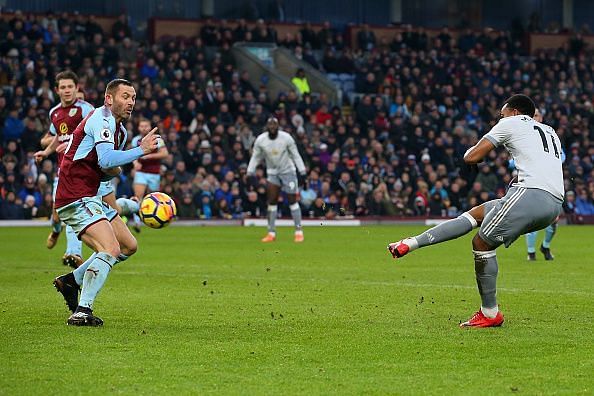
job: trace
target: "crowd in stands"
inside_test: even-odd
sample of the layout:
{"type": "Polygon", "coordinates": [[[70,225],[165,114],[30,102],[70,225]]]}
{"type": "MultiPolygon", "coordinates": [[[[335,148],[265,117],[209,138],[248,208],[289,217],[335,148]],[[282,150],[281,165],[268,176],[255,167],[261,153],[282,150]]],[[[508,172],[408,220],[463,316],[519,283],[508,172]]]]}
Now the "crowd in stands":
{"type": "MultiPolygon", "coordinates": [[[[368,216],[452,216],[488,200],[502,196],[515,171],[505,150],[496,150],[476,170],[461,163],[462,154],[497,122],[501,103],[513,93],[530,94],[544,115],[545,122],[556,129],[566,154],[564,171],[567,194],[564,208],[571,217],[594,214],[594,56],[579,38],[556,50],[528,56],[520,40],[509,33],[490,30],[462,32],[455,40],[446,27],[432,39],[422,28],[406,27],[390,41],[380,40],[365,26],[357,36],[357,48],[349,48],[343,34],[328,23],[317,33],[306,23],[297,36],[278,37],[271,26],[260,20],[252,30],[243,22],[233,29],[224,21],[209,20],[194,40],[133,41],[124,15],[107,33],[91,17],[62,15],[25,16],[19,13],[0,27],[0,219],[48,218],[51,208],[51,188],[56,170],[55,158],[36,165],[32,157],[49,126],[48,112],[59,100],[53,90],[55,74],[67,68],[77,72],[86,101],[101,107],[106,83],[116,77],[133,80],[138,94],[135,111],[127,125],[128,131],[135,131],[139,120],[145,117],[158,127],[171,153],[162,165],[162,191],[175,198],[181,218],[236,218],[266,215],[264,168],[259,169],[257,183],[245,175],[251,147],[270,115],[279,118],[281,128],[293,134],[308,169],[306,185],[301,189],[301,205],[305,217],[368,216]],[[237,69],[230,47],[236,41],[276,42],[324,73],[354,77],[352,103],[330,103],[325,95],[290,91],[272,98],[264,85],[253,86],[246,71],[237,69]]],[[[118,195],[132,196],[133,165],[116,180],[118,195]]],[[[281,196],[280,213],[289,217],[288,205],[281,196]]]]}

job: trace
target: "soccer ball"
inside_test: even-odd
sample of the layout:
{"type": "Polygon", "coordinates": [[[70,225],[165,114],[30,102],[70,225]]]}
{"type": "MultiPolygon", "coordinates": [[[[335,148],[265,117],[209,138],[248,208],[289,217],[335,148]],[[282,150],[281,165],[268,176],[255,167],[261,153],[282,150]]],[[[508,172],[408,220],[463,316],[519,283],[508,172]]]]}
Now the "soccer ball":
{"type": "Polygon", "coordinates": [[[177,212],[175,203],[167,194],[160,192],[153,192],[144,197],[141,203],[139,213],[140,217],[145,224],[150,227],[156,229],[166,227],[176,216],[177,212]]]}

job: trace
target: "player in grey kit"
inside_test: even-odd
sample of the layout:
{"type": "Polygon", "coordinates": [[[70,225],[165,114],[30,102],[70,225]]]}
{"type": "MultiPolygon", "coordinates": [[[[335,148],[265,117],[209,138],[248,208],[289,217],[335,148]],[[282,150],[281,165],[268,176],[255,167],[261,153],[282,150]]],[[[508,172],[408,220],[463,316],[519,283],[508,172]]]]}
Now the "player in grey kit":
{"type": "Polygon", "coordinates": [[[254,143],[253,154],[248,164],[247,175],[251,177],[255,175],[256,168],[261,160],[265,161],[267,174],[268,232],[261,242],[274,242],[276,239],[275,222],[277,214],[277,203],[281,189],[286,192],[290,206],[291,214],[295,223],[294,242],[303,242],[304,238],[301,226],[301,210],[297,198],[297,194],[299,190],[299,182],[296,169],[299,173],[299,177],[304,180],[306,171],[304,163],[299,153],[295,142],[289,133],[279,130],[279,124],[276,118],[272,117],[267,120],[267,131],[258,136],[254,143]]]}
{"type": "Polygon", "coordinates": [[[553,128],[534,120],[535,106],[532,100],[524,95],[513,95],[505,103],[501,110],[501,120],[474,146],[465,153],[464,159],[467,164],[477,164],[492,150],[499,146],[505,147],[514,158],[518,172],[518,181],[514,183],[503,198],[489,201],[466,212],[457,218],[445,222],[415,237],[410,237],[388,245],[388,249],[394,258],[401,257],[415,249],[457,238],[470,232],[473,228],[480,227],[472,242],[474,255],[476,279],[481,299],[481,308],[468,321],[461,323],[460,327],[487,327],[500,326],[504,320],[496,302],[496,281],[498,273],[498,267],[495,249],[503,244],[508,247],[521,235],[545,228],[555,220],[561,211],[564,194],[561,154],[561,144],[553,128]]]}

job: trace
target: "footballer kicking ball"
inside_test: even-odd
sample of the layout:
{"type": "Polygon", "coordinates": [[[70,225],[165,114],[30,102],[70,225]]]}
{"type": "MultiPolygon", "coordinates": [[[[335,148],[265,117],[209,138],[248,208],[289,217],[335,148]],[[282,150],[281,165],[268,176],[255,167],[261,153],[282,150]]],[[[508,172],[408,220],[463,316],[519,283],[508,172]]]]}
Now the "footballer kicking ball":
{"type": "Polygon", "coordinates": [[[151,228],[155,228],[156,229],[168,226],[172,220],[176,217],[177,212],[175,203],[171,197],[164,193],[160,192],[153,192],[144,197],[141,203],[139,213],[140,217],[144,223],[151,228]]]}

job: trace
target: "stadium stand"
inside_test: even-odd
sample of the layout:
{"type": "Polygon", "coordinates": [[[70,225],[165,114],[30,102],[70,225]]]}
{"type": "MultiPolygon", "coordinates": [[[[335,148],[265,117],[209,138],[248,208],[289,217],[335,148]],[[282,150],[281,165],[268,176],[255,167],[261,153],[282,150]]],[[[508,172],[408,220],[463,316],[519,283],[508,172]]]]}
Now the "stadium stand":
{"type": "MultiPolygon", "coordinates": [[[[279,118],[282,128],[292,133],[309,169],[307,184],[300,194],[304,217],[367,216],[450,216],[489,199],[503,196],[514,172],[506,152],[497,151],[477,170],[462,165],[462,154],[496,123],[501,103],[513,93],[521,92],[532,96],[549,124],[557,130],[567,156],[564,169],[567,193],[565,208],[569,221],[580,221],[580,216],[594,214],[594,65],[589,36],[541,34],[515,38],[509,31],[451,31],[446,28],[434,32],[415,27],[383,28],[353,25],[340,32],[329,23],[319,25],[210,20],[184,25],[167,20],[153,20],[150,36],[143,40],[133,40],[124,15],[117,19],[78,15],[38,15],[17,13],[0,17],[0,219],[46,218],[50,212],[54,162],[50,159],[36,166],[31,155],[39,148],[39,139],[48,129],[48,112],[56,101],[53,78],[57,72],[70,68],[79,75],[86,100],[100,107],[105,84],[114,77],[128,78],[136,85],[138,96],[135,112],[127,128],[132,132],[141,116],[158,126],[171,154],[162,164],[162,191],[175,198],[181,218],[239,218],[265,215],[266,207],[263,170],[259,170],[259,183],[251,184],[245,174],[251,146],[270,114],[279,118]],[[321,72],[340,89],[342,102],[332,103],[325,94],[299,94],[296,88],[272,97],[264,81],[255,85],[248,72],[238,68],[230,48],[237,42],[274,42],[321,72]]],[[[132,168],[117,179],[117,195],[131,195],[132,168]]],[[[287,202],[280,202],[279,209],[283,216],[290,216],[287,202]]]]}

